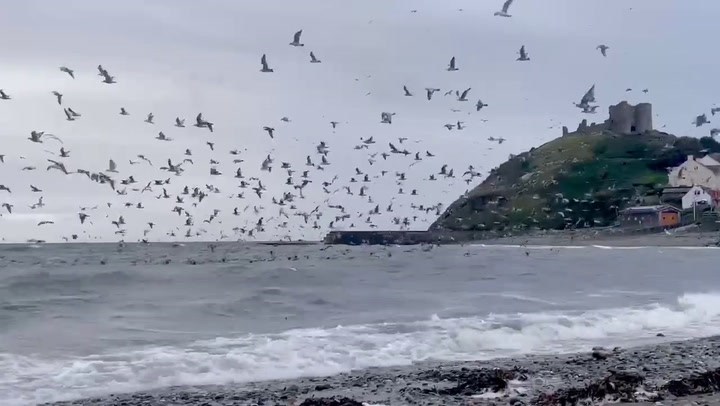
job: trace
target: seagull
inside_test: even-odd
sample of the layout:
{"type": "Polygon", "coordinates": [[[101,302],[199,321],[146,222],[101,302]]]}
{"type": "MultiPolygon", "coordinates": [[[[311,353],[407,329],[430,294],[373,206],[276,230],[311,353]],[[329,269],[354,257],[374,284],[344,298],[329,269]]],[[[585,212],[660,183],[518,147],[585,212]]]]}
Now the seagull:
{"type": "Polygon", "coordinates": [[[524,44],[520,49],[519,52],[519,58],[517,58],[517,61],[529,61],[530,59],[527,54],[525,48],[524,44]]]}
{"type": "Polygon", "coordinates": [[[64,66],[61,66],[59,69],[59,70],[68,74],[71,78],[75,79],[74,75],[74,71],[64,66]]]}
{"type": "Polygon", "coordinates": [[[3,203],[2,206],[3,207],[8,211],[8,213],[12,214],[12,209],[14,206],[8,203],[3,203]]]}
{"type": "Polygon", "coordinates": [[[53,165],[48,166],[47,168],[48,172],[51,169],[55,169],[59,170],[65,174],[69,174],[63,163],[48,159],[48,161],[52,163],[53,165]]]}
{"type": "Polygon", "coordinates": [[[110,159],[109,162],[109,166],[107,170],[107,172],[118,173],[117,168],[117,166],[114,160],[110,159]]]}
{"type": "Polygon", "coordinates": [[[584,108],[589,105],[589,103],[597,101],[595,99],[594,93],[595,89],[595,85],[592,85],[592,86],[584,95],[581,100],[579,104],[576,104],[577,107],[584,108]]]}
{"type": "Polygon", "coordinates": [[[56,96],[59,105],[63,104],[62,103],[62,98],[64,96],[60,93],[56,91],[53,91],[52,94],[56,96]]]}
{"type": "Polygon", "coordinates": [[[30,185],[31,191],[36,193],[41,192],[42,192],[42,190],[33,185],[30,185]]]}
{"type": "Polygon", "coordinates": [[[213,129],[214,123],[210,122],[206,120],[202,117],[202,113],[199,113],[197,117],[196,118],[196,124],[193,125],[199,128],[208,128],[213,133],[213,129]]]}
{"type": "Polygon", "coordinates": [[[317,59],[312,51],[311,53],[310,51],[311,63],[321,63],[322,61],[317,59]]]}
{"type": "Polygon", "coordinates": [[[11,98],[10,96],[5,93],[3,89],[0,89],[0,99],[5,100],[10,100],[11,98]]]}
{"type": "Polygon", "coordinates": [[[483,103],[482,100],[478,100],[478,102],[476,104],[476,111],[480,111],[483,107],[487,107],[488,105],[483,103]]]}
{"type": "Polygon", "coordinates": [[[176,127],[180,127],[181,128],[185,127],[184,123],[185,121],[185,119],[181,119],[178,117],[176,117],[175,124],[176,127]]]}
{"type": "Polygon", "coordinates": [[[405,94],[403,95],[408,96],[410,97],[414,95],[409,91],[410,90],[406,87],[408,86],[403,86],[403,87],[405,94]]]}
{"type": "Polygon", "coordinates": [[[456,71],[460,69],[456,68],[456,58],[453,56],[450,61],[449,65],[447,69],[449,71],[456,71]]]}
{"type": "Polygon", "coordinates": [[[149,113],[145,121],[145,122],[150,124],[154,124],[153,119],[154,119],[154,115],[153,113],[149,113]]]}
{"type": "Polygon", "coordinates": [[[382,112],[381,115],[381,123],[393,124],[392,123],[392,116],[396,114],[394,113],[382,112]]]}
{"type": "Polygon", "coordinates": [[[426,88],[427,96],[427,100],[430,101],[434,92],[440,91],[440,89],[434,88],[426,88]]]}
{"type": "Polygon", "coordinates": [[[71,108],[67,108],[67,111],[74,117],[81,117],[81,114],[78,113],[72,110],[74,109],[71,108]]]}
{"type": "Polygon", "coordinates": [[[262,66],[261,72],[268,73],[274,72],[274,70],[268,67],[268,65],[265,54],[263,54],[261,58],[261,62],[262,66]]]}
{"type": "Polygon", "coordinates": [[[84,224],[85,219],[89,217],[87,214],[82,212],[78,214],[81,224],[84,224]]]}
{"type": "Polygon", "coordinates": [[[304,44],[300,43],[300,39],[303,31],[301,30],[294,34],[294,37],[293,42],[290,43],[290,45],[295,46],[304,46],[304,44]]]}
{"type": "Polygon", "coordinates": [[[698,115],[695,119],[693,123],[694,125],[695,123],[696,127],[699,127],[707,123],[709,123],[711,122],[707,120],[707,118],[706,114],[701,114],[703,115],[698,115]]]}
{"type": "Polygon", "coordinates": [[[595,48],[599,50],[600,50],[601,54],[605,57],[607,56],[607,51],[609,48],[609,46],[602,44],[599,45],[595,48]]]}
{"type": "Polygon", "coordinates": [[[472,88],[467,88],[469,89],[464,90],[462,94],[459,96],[458,101],[467,101],[468,99],[466,98],[468,94],[471,89],[472,88]]]}
{"type": "Polygon", "coordinates": [[[117,83],[114,76],[110,76],[107,71],[103,70],[102,73],[103,78],[104,76],[103,82],[109,84],[117,83]]]}
{"type": "Polygon", "coordinates": [[[161,130],[158,134],[157,138],[156,136],[155,138],[162,141],[172,141],[172,138],[166,137],[166,136],[161,130]]]}
{"type": "Polygon", "coordinates": [[[9,187],[6,186],[2,184],[0,184],[0,191],[7,191],[8,193],[12,193],[9,187]]]}
{"type": "Polygon", "coordinates": [[[67,121],[74,121],[75,119],[73,115],[69,112],[67,108],[65,108],[64,111],[65,112],[67,121]]]}
{"type": "Polygon", "coordinates": [[[275,129],[267,126],[266,126],[262,128],[264,129],[263,130],[268,132],[270,138],[274,138],[274,134],[275,129]]]}
{"type": "Polygon", "coordinates": [[[512,17],[511,16],[508,12],[509,8],[514,0],[506,0],[504,4],[503,5],[502,10],[494,13],[494,16],[508,17],[512,17]]]}
{"type": "Polygon", "coordinates": [[[120,109],[120,113],[118,114],[123,115],[129,115],[129,114],[124,107],[121,107],[120,109]]]}

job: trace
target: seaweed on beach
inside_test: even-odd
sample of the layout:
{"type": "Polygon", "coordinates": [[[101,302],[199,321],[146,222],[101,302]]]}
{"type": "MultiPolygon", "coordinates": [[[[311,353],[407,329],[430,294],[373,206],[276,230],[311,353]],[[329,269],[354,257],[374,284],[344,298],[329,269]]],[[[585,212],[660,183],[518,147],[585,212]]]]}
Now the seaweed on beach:
{"type": "Polygon", "coordinates": [[[565,406],[576,405],[587,400],[595,401],[602,400],[626,402],[637,402],[636,395],[645,379],[639,374],[630,372],[611,372],[611,375],[599,381],[590,384],[583,388],[572,388],[562,389],[552,393],[539,395],[534,403],[538,405],[560,405],[565,406]]]}
{"type": "Polygon", "coordinates": [[[699,394],[712,393],[720,390],[720,368],[717,369],[695,374],[690,377],[681,379],[671,380],[661,388],[671,394],[678,397],[699,394]]]}
{"type": "Polygon", "coordinates": [[[309,398],[304,400],[299,406],[363,406],[362,403],[352,399],[344,397],[335,397],[331,398],[309,398]]]}
{"type": "Polygon", "coordinates": [[[427,392],[434,392],[440,395],[448,395],[452,396],[461,395],[472,395],[487,392],[498,392],[504,390],[508,387],[508,381],[514,379],[523,380],[527,380],[526,372],[518,368],[509,370],[499,369],[464,369],[450,373],[438,371],[433,374],[428,374],[427,378],[431,377],[438,381],[443,380],[452,381],[456,381],[457,385],[453,388],[441,389],[426,389],[427,392]]]}

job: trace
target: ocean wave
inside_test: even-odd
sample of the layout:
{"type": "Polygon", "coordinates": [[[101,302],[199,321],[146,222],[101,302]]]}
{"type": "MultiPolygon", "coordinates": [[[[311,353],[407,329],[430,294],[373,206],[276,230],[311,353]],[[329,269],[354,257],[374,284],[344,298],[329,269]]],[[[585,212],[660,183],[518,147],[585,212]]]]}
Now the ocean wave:
{"type": "Polygon", "coordinates": [[[49,359],[0,353],[0,405],[14,406],[178,385],[224,384],[250,381],[330,375],[375,366],[398,366],[426,360],[474,360],[533,353],[557,353],[583,351],[594,345],[626,345],[654,341],[656,333],[663,332],[669,340],[720,334],[720,294],[682,294],[673,305],[656,304],[644,307],[607,309],[572,313],[528,313],[445,319],[434,316],[428,320],[409,323],[391,323],[292,330],[277,334],[250,335],[193,342],[183,347],[154,347],[74,358],[49,359]]]}

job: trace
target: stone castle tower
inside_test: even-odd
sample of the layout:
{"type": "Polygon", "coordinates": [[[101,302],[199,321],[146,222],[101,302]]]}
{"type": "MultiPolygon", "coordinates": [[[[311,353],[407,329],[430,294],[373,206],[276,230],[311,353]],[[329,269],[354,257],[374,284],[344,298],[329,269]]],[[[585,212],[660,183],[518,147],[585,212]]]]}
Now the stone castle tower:
{"type": "Polygon", "coordinates": [[[653,129],[652,124],[652,105],[649,103],[640,103],[634,107],[625,101],[623,101],[618,104],[609,107],[609,118],[606,123],[610,131],[620,134],[640,134],[653,129]]]}

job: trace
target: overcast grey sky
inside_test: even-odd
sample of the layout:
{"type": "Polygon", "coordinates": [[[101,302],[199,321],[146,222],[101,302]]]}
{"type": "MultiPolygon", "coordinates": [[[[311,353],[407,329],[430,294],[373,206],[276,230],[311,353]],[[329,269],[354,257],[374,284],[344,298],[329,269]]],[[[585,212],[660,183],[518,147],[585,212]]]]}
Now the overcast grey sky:
{"type": "Polygon", "coordinates": [[[56,240],[76,232],[82,240],[138,240],[148,220],[159,224],[150,239],[170,239],[164,233],[178,226],[178,238],[185,234],[184,219],[171,212],[182,186],[214,185],[222,191],[193,208],[188,198],[183,206],[195,216],[193,230],[206,229],[203,239],[214,239],[236,227],[253,226],[261,215],[272,224],[257,238],[320,238],[338,212],[324,207],[342,203],[353,217],[337,226],[367,228],[364,214],[378,203],[383,214],[372,219],[379,228],[390,228],[392,217],[419,216],[411,228],[425,229],[435,217],[410,209],[410,204],[448,204],[482,179],[466,184],[460,176],[471,164],[483,174],[509,157],[559,136],[562,124],[574,128],[581,119],[604,121],[608,106],[621,100],[653,102],[656,127],[678,135],[706,136],[710,126],[697,129],[690,124],[694,116],[708,111],[716,101],[714,79],[718,59],[711,32],[720,1],[697,0],[690,3],[673,0],[516,0],[510,10],[512,18],[493,17],[503,0],[399,0],[213,1],[165,0],[114,2],[83,0],[56,2],[28,0],[5,4],[0,34],[3,38],[0,85],[13,99],[0,101],[0,154],[7,155],[0,167],[0,183],[11,187],[13,194],[0,191],[0,203],[13,203],[15,212],[0,217],[0,237],[13,242],[34,238],[56,240]],[[111,157],[119,164],[118,180],[134,175],[141,189],[148,180],[173,178],[167,189],[174,199],[154,199],[163,190],[117,196],[108,186],[90,182],[83,176],[44,170],[61,145],[51,139],[40,145],[26,139],[32,129],[58,135],[72,156],[63,160],[69,170],[105,171],[111,157]],[[297,184],[307,155],[320,162],[314,147],[323,139],[330,147],[326,171],[312,170],[304,199],[296,199],[297,211],[309,211],[319,204],[325,215],[318,222],[322,229],[301,228],[302,218],[290,216],[288,228],[277,230],[278,208],[269,201],[288,189],[280,162],[292,163],[297,184]],[[244,200],[227,198],[239,190],[229,149],[240,149],[244,176],[259,176],[269,189],[261,201],[247,188],[244,200]],[[369,165],[368,153],[388,151],[388,141],[414,152],[432,151],[436,156],[409,167],[414,158],[396,155],[369,165]],[[194,164],[179,178],[157,169],[169,158],[181,162],[185,148],[192,148],[194,164]],[[592,84],[597,84],[598,115],[583,115],[573,105],[592,84]],[[361,183],[349,184],[356,167],[374,178],[368,190],[375,204],[357,196],[361,183]],[[340,176],[331,191],[348,184],[356,195],[322,193],[321,182],[340,176]],[[52,91],[64,93],[63,105],[83,114],[79,120],[68,122],[52,91]],[[189,126],[199,111],[217,126],[214,133],[189,126]],[[426,181],[446,162],[458,178],[426,181]],[[80,206],[101,206],[90,214],[93,224],[80,225],[77,216],[80,206]],[[442,95],[446,90],[472,88],[468,103],[442,95]],[[121,214],[128,221],[126,237],[115,235],[112,222],[121,214]],[[406,195],[397,195],[394,172],[407,172],[406,195]],[[107,86],[96,73],[101,63],[119,83],[107,86]],[[273,173],[260,172],[260,163],[269,152],[275,160],[273,173]],[[128,164],[141,152],[153,160],[154,167],[128,164]],[[302,28],[305,47],[289,47],[294,32],[302,28]],[[378,141],[368,150],[353,150],[363,136],[378,141]],[[209,176],[210,157],[219,161],[223,176],[209,176]],[[234,206],[242,211],[247,205],[265,207],[257,216],[251,208],[240,216],[231,216],[234,206]],[[264,52],[275,73],[262,74],[259,59],[264,52]],[[515,62],[520,45],[527,47],[531,62],[515,62]],[[379,123],[382,111],[395,112],[392,126],[379,123]],[[447,131],[442,125],[463,120],[466,129],[447,131]],[[430,103],[425,99],[425,87],[442,88],[430,103]],[[172,127],[176,115],[187,119],[188,129],[172,127]],[[62,64],[75,69],[76,80],[57,70],[62,64]],[[451,56],[457,57],[458,72],[445,71],[451,56]],[[223,210],[212,224],[203,223],[215,208],[223,210]],[[169,143],[153,139],[159,130],[175,140],[169,143]],[[124,202],[143,202],[145,209],[122,208],[124,202]],[[599,43],[611,46],[605,59],[595,48],[599,43]],[[473,110],[478,97],[489,105],[479,113],[473,110]],[[42,195],[46,206],[36,210],[28,208],[42,195]],[[275,139],[269,139],[262,126],[276,127],[275,139]],[[313,51],[323,63],[310,65],[308,51],[313,51]],[[155,125],[142,122],[150,111],[155,114],[155,125]],[[507,138],[501,146],[486,139],[490,136],[507,138]],[[403,85],[407,85],[416,96],[403,97],[403,85]],[[56,221],[54,225],[35,226],[40,219],[56,221]],[[43,193],[30,193],[29,183],[43,189],[43,193]],[[122,105],[132,114],[125,117],[118,114],[122,105]],[[393,198],[394,213],[383,213],[393,198]],[[341,122],[334,132],[329,121],[341,122]],[[205,142],[217,143],[213,153],[205,142]],[[401,146],[397,137],[409,138],[401,146]],[[36,171],[20,170],[35,165],[36,171]]]}

